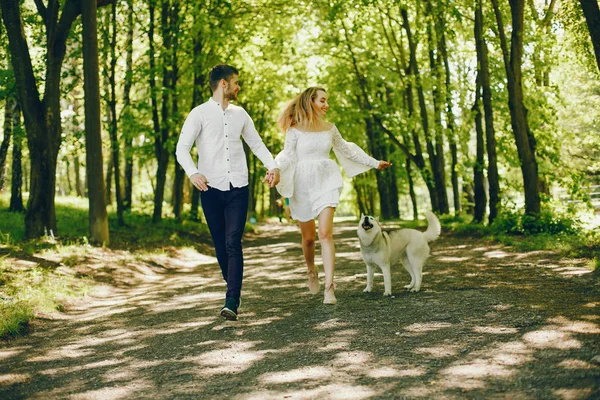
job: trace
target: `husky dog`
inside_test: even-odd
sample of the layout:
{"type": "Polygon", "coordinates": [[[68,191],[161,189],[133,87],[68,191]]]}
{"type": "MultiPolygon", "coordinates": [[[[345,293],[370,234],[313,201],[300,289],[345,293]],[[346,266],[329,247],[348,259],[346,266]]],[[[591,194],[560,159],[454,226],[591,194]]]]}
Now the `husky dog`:
{"type": "Polygon", "coordinates": [[[402,229],[390,232],[383,232],[378,218],[362,215],[358,227],[358,234],[362,256],[367,268],[367,285],[363,292],[372,292],[373,278],[376,265],[382,270],[384,279],[385,296],[392,296],[391,267],[401,262],[409,273],[412,281],[404,287],[413,292],[419,291],[421,286],[423,266],[430,253],[428,242],[435,240],[440,236],[441,228],[438,218],[429,211],[426,216],[428,221],[428,227],[426,231],[422,232],[412,229],[402,229]]]}

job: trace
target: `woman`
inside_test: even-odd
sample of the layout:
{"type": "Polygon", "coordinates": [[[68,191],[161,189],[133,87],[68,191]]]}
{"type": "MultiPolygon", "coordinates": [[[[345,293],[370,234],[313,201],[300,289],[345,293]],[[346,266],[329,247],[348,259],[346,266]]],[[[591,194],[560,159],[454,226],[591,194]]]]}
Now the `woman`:
{"type": "Polygon", "coordinates": [[[320,287],[317,269],[314,262],[315,254],[315,218],[319,221],[318,237],[321,247],[325,279],[324,304],[336,304],[334,277],[335,251],[332,235],[334,211],[338,204],[343,182],[339,166],[328,156],[332,148],[348,176],[352,177],[373,168],[382,170],[392,165],[386,161],[379,161],[369,156],[355,144],[345,141],[334,124],[328,122],[324,119],[329,107],[327,94],[323,88],[310,87],[287,104],[279,116],[277,122],[280,129],[286,133],[284,150],[275,158],[280,167],[281,179],[277,187],[281,195],[290,199],[291,217],[299,222],[302,238],[302,248],[307,267],[308,286],[311,294],[318,294],[320,287]]]}

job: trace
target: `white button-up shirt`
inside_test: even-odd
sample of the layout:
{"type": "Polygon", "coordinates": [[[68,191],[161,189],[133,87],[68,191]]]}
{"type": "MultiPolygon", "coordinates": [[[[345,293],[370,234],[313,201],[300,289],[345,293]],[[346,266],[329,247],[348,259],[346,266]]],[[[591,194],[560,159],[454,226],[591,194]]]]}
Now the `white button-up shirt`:
{"type": "Polygon", "coordinates": [[[202,174],[206,177],[209,186],[225,192],[230,189],[230,184],[234,187],[248,186],[248,169],[241,136],[252,151],[268,170],[278,167],[255,128],[252,119],[243,108],[232,104],[228,105],[227,109],[223,110],[220,103],[211,98],[206,102],[194,108],[189,114],[185,121],[177,144],[176,153],[177,160],[181,165],[188,177],[198,173],[202,174]],[[190,153],[195,142],[198,155],[198,161],[195,165],[190,153]]]}

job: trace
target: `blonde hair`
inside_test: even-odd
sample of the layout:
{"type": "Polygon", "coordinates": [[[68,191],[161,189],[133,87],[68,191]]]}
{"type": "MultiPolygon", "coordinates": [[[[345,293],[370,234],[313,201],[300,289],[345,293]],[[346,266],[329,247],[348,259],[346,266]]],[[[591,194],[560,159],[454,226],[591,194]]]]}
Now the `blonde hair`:
{"type": "Polygon", "coordinates": [[[286,105],[279,115],[277,120],[277,124],[281,131],[286,132],[291,126],[302,126],[308,128],[312,128],[317,122],[319,118],[316,114],[312,104],[313,100],[317,97],[317,92],[320,91],[327,92],[322,87],[309,87],[289,102],[286,105]]]}

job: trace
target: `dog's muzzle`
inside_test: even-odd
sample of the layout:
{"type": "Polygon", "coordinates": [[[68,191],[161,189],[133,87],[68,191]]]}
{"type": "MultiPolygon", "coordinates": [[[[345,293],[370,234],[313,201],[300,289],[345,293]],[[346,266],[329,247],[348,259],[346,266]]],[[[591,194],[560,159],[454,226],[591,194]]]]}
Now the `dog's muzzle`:
{"type": "Polygon", "coordinates": [[[361,225],[364,230],[367,231],[371,229],[374,225],[369,221],[371,219],[367,216],[366,216],[363,221],[362,225],[361,225]]]}

